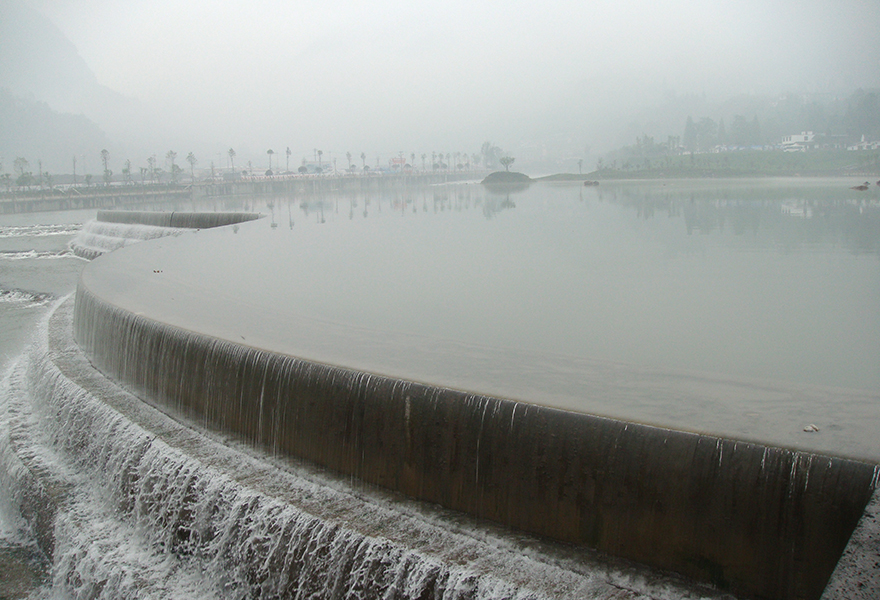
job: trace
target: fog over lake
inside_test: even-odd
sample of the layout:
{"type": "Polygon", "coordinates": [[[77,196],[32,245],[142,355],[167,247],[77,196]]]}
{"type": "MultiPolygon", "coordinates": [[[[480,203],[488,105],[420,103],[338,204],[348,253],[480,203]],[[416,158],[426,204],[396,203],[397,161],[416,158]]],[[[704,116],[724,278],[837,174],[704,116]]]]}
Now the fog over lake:
{"type": "MultiPolygon", "coordinates": [[[[309,4],[263,0],[252,3],[35,0],[27,2],[59,30],[49,47],[73,46],[64,66],[39,36],[49,34],[12,22],[4,35],[17,42],[5,58],[40,78],[28,78],[15,93],[33,94],[57,110],[85,113],[109,135],[115,173],[126,157],[138,162],[151,153],[194,150],[202,168],[226,166],[224,151],[233,146],[242,159],[265,162],[268,147],[280,153],[289,146],[296,161],[320,149],[342,161],[346,151],[386,159],[400,152],[476,152],[487,139],[524,160],[585,158],[591,168],[598,156],[646,134],[662,139],[680,133],[688,112],[707,110],[718,120],[711,103],[733,96],[772,96],[792,92],[823,101],[880,86],[880,44],[873,25],[880,20],[880,4],[865,0],[699,2],[684,0],[660,4],[636,0],[620,2],[356,3],[343,0],[309,4]],[[121,96],[111,98],[75,88],[88,78],[121,96]],[[46,89],[76,73],[63,91],[46,89]]],[[[738,109],[750,120],[754,111],[746,100],[738,109]]]]}

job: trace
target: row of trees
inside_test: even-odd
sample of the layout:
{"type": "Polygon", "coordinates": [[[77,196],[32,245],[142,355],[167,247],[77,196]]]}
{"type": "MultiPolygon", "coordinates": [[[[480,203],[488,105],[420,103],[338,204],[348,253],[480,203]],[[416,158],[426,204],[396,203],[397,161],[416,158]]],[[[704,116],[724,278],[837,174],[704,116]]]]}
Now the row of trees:
{"type": "Polygon", "coordinates": [[[684,149],[690,152],[707,151],[718,146],[725,146],[748,147],[762,145],[761,128],[757,115],[750,122],[744,115],[736,115],[731,123],[729,132],[722,117],[717,124],[712,118],[705,117],[696,122],[689,116],[686,122],[681,142],[684,149]]]}
{"type": "MultiPolygon", "coordinates": [[[[420,154],[422,171],[452,170],[459,171],[479,167],[490,169],[500,165],[508,169],[515,159],[508,156],[498,147],[486,141],[482,146],[480,153],[455,152],[443,153],[433,152],[420,154]],[[430,168],[427,162],[430,155],[430,168]]],[[[26,188],[35,186],[53,188],[56,184],[56,178],[42,168],[42,161],[38,161],[36,174],[32,171],[29,161],[23,157],[17,157],[14,161],[12,174],[3,172],[3,166],[0,162],[0,180],[9,192],[13,185],[26,188]]],[[[138,167],[141,184],[169,182],[176,185],[182,179],[184,171],[177,163],[178,153],[170,149],[165,155],[165,167],[159,166],[156,154],[146,158],[146,166],[138,167]]],[[[66,183],[90,187],[97,184],[90,173],[83,174],[81,180],[77,168],[77,155],[72,156],[72,181],[65,175],[66,183]]],[[[114,180],[114,173],[111,167],[111,154],[106,148],[100,151],[101,164],[103,168],[101,180],[104,186],[109,186],[114,180]]],[[[391,169],[413,169],[418,157],[415,152],[409,154],[409,163],[403,151],[391,163],[391,169]]],[[[121,182],[127,185],[134,184],[136,175],[131,159],[126,159],[121,170],[121,182]]],[[[190,177],[195,182],[195,167],[199,162],[193,152],[189,152],[185,159],[189,165],[190,177]]],[[[318,172],[324,172],[323,151],[315,148],[314,154],[318,172]]],[[[351,152],[346,152],[347,172],[354,172],[358,169],[351,152]]],[[[235,161],[237,154],[233,147],[227,150],[230,171],[235,173],[235,161]]],[[[276,153],[273,149],[267,149],[269,168],[266,174],[272,174],[273,158],[276,153]]],[[[285,151],[285,172],[290,172],[291,148],[287,147],[285,151]]],[[[368,171],[367,154],[360,152],[361,170],[368,171]]],[[[304,156],[297,172],[304,173],[310,171],[304,156]]],[[[212,178],[216,175],[215,166],[212,160],[210,169],[212,178]]],[[[253,167],[249,160],[248,169],[252,171],[253,167]]],[[[377,168],[382,167],[377,156],[377,168]]]]}
{"type": "Polygon", "coordinates": [[[704,117],[697,121],[688,116],[682,139],[683,148],[688,151],[707,151],[717,146],[732,146],[739,147],[778,145],[783,136],[809,131],[824,139],[829,146],[845,146],[859,141],[863,138],[870,140],[880,139],[880,92],[859,89],[847,98],[833,99],[822,102],[790,94],[782,97],[762,109],[758,107],[750,119],[740,114],[735,115],[727,128],[723,118],[716,123],[712,118],[704,117]],[[756,113],[761,110],[763,119],[756,113]]]}
{"type": "MultiPolygon", "coordinates": [[[[687,116],[682,136],[669,135],[664,142],[646,134],[637,138],[635,144],[621,148],[602,157],[597,164],[597,169],[628,170],[643,170],[653,168],[670,168],[677,165],[694,167],[699,161],[694,159],[694,154],[708,154],[720,150],[751,148],[765,149],[778,147],[784,137],[806,131],[813,132],[819,145],[828,149],[845,148],[862,140],[871,141],[880,140],[880,92],[859,90],[847,98],[818,100],[791,94],[774,99],[758,98],[752,100],[750,107],[740,104],[739,110],[754,110],[750,117],[741,112],[728,121],[707,117],[695,118],[687,116]],[[673,160],[679,156],[690,154],[690,159],[683,161],[673,160]]],[[[725,151],[713,168],[749,167],[725,151]]]]}
{"type": "Polygon", "coordinates": [[[598,168],[611,168],[612,163],[621,168],[644,168],[644,164],[670,164],[670,158],[682,154],[707,153],[720,149],[777,147],[784,137],[807,131],[813,132],[819,145],[830,149],[847,147],[862,140],[871,141],[880,140],[880,90],[860,90],[847,97],[834,97],[829,94],[800,95],[791,94],[775,97],[747,96],[731,98],[723,102],[704,106],[697,110],[725,115],[717,120],[708,116],[688,116],[681,135],[668,135],[665,141],[646,135],[637,138],[635,144],[621,148],[604,156],[598,168]]]}
{"type": "MultiPolygon", "coordinates": [[[[470,154],[463,152],[439,153],[433,150],[430,155],[430,169],[434,171],[451,169],[457,171],[470,169],[475,165],[481,165],[485,168],[491,168],[498,164],[503,164],[503,152],[497,147],[486,141],[483,146],[480,154],[470,154]]],[[[392,170],[416,168],[417,156],[414,151],[409,154],[409,163],[405,154],[402,150],[397,157],[392,157],[390,166],[392,170]]],[[[324,172],[323,150],[314,149],[314,171],[319,173],[324,172]]],[[[356,172],[359,167],[353,162],[354,156],[351,152],[345,152],[347,163],[346,172],[356,172]]],[[[228,149],[227,154],[231,171],[235,172],[235,158],[237,154],[233,147],[228,149]]],[[[359,157],[361,161],[360,171],[369,171],[366,152],[361,152],[359,157]]],[[[273,174],[272,165],[272,157],[277,153],[271,148],[267,150],[269,167],[266,174],[273,174]]],[[[425,173],[429,170],[427,162],[429,154],[423,153],[419,157],[421,161],[421,168],[425,173]]],[[[285,173],[290,173],[290,159],[292,152],[288,146],[285,151],[286,160],[285,167],[285,173]]],[[[308,161],[303,156],[298,172],[303,173],[309,172],[308,161]]],[[[376,167],[381,169],[381,159],[377,156],[376,167]]],[[[332,169],[336,170],[336,165],[334,160],[332,169]]]]}
{"type": "MultiPolygon", "coordinates": [[[[0,179],[8,192],[14,184],[18,187],[30,187],[35,186],[53,188],[56,183],[56,178],[42,167],[42,161],[38,160],[36,174],[31,170],[29,161],[23,157],[16,157],[13,163],[13,174],[3,172],[3,166],[0,162],[0,179]]],[[[157,160],[155,155],[148,158],[146,167],[140,167],[141,182],[145,184],[148,179],[152,183],[161,182],[167,173],[172,184],[180,181],[183,170],[176,162],[178,154],[172,150],[165,155],[166,161],[166,166],[171,165],[167,172],[157,165],[157,160]]],[[[109,186],[113,180],[113,172],[110,167],[110,152],[103,148],[100,153],[100,157],[103,168],[102,180],[104,186],[109,186]]],[[[77,169],[77,158],[75,154],[72,158],[72,183],[75,187],[81,183],[90,188],[94,182],[93,174],[85,173],[80,181],[77,169]]],[[[134,177],[131,160],[127,159],[121,172],[122,180],[125,184],[134,184],[134,177]]],[[[195,180],[194,169],[198,161],[194,154],[190,152],[185,159],[190,164],[190,176],[195,180]]]]}

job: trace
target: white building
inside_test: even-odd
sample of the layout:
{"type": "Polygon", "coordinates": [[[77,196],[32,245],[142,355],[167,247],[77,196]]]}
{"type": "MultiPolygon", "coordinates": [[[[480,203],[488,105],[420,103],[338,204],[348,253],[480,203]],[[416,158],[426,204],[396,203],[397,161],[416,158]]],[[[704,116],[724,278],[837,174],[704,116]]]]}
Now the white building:
{"type": "Polygon", "coordinates": [[[851,151],[866,150],[875,150],[880,149],[880,141],[870,141],[866,140],[866,136],[863,134],[860,142],[849,146],[847,149],[851,151]]]}
{"type": "Polygon", "coordinates": [[[803,152],[810,148],[814,148],[816,145],[814,132],[810,131],[800,132],[802,133],[782,137],[781,145],[783,150],[789,152],[799,151],[803,152]]]}

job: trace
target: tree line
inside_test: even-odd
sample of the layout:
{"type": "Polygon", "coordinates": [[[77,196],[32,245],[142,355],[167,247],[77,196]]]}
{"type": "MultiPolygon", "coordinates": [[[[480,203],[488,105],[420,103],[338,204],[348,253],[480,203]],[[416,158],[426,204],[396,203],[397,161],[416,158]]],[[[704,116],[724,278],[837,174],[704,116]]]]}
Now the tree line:
{"type": "MultiPolygon", "coordinates": [[[[185,171],[177,162],[178,154],[175,150],[166,151],[164,166],[160,165],[155,153],[146,159],[146,166],[134,168],[130,159],[126,159],[119,175],[115,177],[111,168],[111,153],[105,148],[100,151],[100,160],[103,168],[100,181],[96,180],[93,174],[78,171],[78,157],[75,153],[70,160],[71,170],[68,174],[54,175],[44,168],[41,159],[33,166],[26,157],[18,156],[13,160],[13,173],[4,172],[4,165],[0,161],[0,182],[8,193],[13,188],[31,188],[35,186],[52,189],[59,184],[90,187],[99,185],[108,186],[117,181],[129,186],[138,183],[145,185],[167,184],[176,185],[182,181],[185,171]]],[[[508,169],[514,160],[497,146],[489,142],[484,142],[479,153],[455,152],[439,153],[435,151],[430,153],[430,170],[468,170],[475,167],[494,168],[500,165],[508,169]]],[[[308,162],[304,156],[297,173],[324,172],[323,151],[315,148],[314,155],[317,166],[307,167],[308,162]]],[[[401,151],[391,166],[400,169],[411,169],[418,157],[414,151],[407,156],[401,151]]],[[[199,161],[192,151],[184,158],[188,164],[190,180],[196,181],[195,168],[199,161]]],[[[229,172],[236,173],[235,161],[237,154],[233,147],[226,151],[229,172]]],[[[346,171],[354,172],[358,169],[351,152],[346,152],[345,156],[348,164],[346,171]]],[[[272,160],[276,152],[272,149],[267,149],[269,167],[265,175],[273,175],[272,160]]],[[[370,171],[366,153],[360,152],[361,171],[370,171]]],[[[285,172],[290,173],[291,148],[287,147],[285,151],[285,172]]],[[[211,160],[209,176],[213,179],[221,170],[211,160]]],[[[427,160],[429,155],[423,152],[420,156],[423,172],[428,170],[427,160]]],[[[255,168],[249,160],[244,174],[252,174],[255,168]]],[[[377,156],[377,168],[381,165],[377,156]]]]}

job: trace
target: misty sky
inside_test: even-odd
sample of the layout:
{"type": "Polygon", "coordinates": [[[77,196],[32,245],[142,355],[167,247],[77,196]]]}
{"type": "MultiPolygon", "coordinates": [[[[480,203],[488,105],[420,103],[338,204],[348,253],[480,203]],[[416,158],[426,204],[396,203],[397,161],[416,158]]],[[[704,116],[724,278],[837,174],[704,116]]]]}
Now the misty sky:
{"type": "Polygon", "coordinates": [[[875,0],[685,0],[505,1],[387,2],[252,0],[248,2],[140,0],[32,0],[31,4],[53,21],[75,45],[103,84],[143,102],[181,145],[196,139],[213,153],[231,146],[256,149],[291,147],[297,156],[318,147],[337,155],[401,151],[476,151],[486,139],[508,148],[551,131],[571,129],[582,144],[600,148],[614,122],[668,92],[712,94],[851,91],[858,87],[880,87],[880,3],[875,0]]]}

